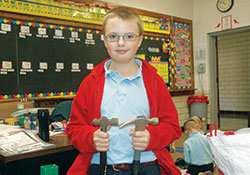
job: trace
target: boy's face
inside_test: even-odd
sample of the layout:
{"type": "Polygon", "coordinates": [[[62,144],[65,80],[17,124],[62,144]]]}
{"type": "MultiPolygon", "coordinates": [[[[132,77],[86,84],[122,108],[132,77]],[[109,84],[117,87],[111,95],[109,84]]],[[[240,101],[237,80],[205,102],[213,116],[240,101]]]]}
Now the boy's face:
{"type": "Polygon", "coordinates": [[[140,47],[142,40],[142,36],[139,36],[139,29],[138,25],[135,20],[133,20],[125,21],[117,17],[109,19],[107,22],[105,29],[105,33],[104,42],[106,48],[113,61],[119,63],[125,63],[131,61],[136,53],[138,48],[140,47]],[[134,36],[137,38],[133,41],[125,41],[123,36],[126,34],[131,34],[128,36],[134,36]],[[108,41],[106,37],[111,35],[114,36],[114,37],[118,35],[119,37],[118,41],[108,41]]]}

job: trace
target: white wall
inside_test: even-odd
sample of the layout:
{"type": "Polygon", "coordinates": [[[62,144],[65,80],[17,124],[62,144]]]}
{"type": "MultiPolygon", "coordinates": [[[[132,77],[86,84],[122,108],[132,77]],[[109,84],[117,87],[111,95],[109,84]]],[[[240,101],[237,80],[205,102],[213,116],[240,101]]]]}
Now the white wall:
{"type": "MultiPolygon", "coordinates": [[[[209,94],[210,93],[209,86],[209,76],[208,71],[210,70],[209,63],[208,59],[216,59],[214,58],[209,57],[208,44],[208,33],[221,31],[221,24],[219,28],[215,28],[221,21],[221,17],[225,16],[232,15],[232,20],[236,19],[239,23],[235,24],[237,23],[232,22],[232,27],[233,29],[246,26],[250,26],[250,0],[235,0],[233,8],[228,12],[224,13],[219,12],[216,7],[216,4],[217,0],[194,0],[193,23],[193,33],[194,39],[193,41],[195,50],[198,46],[205,46],[206,58],[205,60],[198,60],[195,54],[194,63],[196,69],[197,64],[201,62],[202,62],[206,63],[207,67],[207,71],[204,76],[205,91],[209,94]]],[[[198,83],[198,77],[196,72],[195,76],[196,88],[200,89],[200,87],[198,83]]]]}

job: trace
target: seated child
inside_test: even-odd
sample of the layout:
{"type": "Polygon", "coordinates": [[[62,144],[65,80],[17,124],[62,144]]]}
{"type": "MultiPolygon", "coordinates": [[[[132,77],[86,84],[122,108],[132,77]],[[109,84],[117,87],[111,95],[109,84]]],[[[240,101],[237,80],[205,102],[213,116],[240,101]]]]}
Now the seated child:
{"type": "MultiPolygon", "coordinates": [[[[198,131],[202,134],[204,135],[204,131],[203,127],[204,123],[206,120],[206,118],[199,116],[194,116],[189,119],[197,123],[198,125],[198,131]]],[[[189,165],[189,164],[185,162],[186,161],[182,158],[177,158],[175,162],[175,165],[178,166],[183,169],[187,169],[189,165]]],[[[176,151],[175,145],[174,141],[171,145],[171,149],[170,150],[170,145],[168,146],[168,150],[173,153],[176,151]]]]}
{"type": "Polygon", "coordinates": [[[211,151],[205,135],[201,134],[199,131],[199,125],[194,120],[190,119],[184,123],[184,133],[188,135],[188,139],[184,142],[184,158],[185,162],[191,164],[188,168],[187,173],[194,175],[198,175],[201,172],[209,171],[213,172],[214,171],[213,166],[213,159],[211,151]]]}

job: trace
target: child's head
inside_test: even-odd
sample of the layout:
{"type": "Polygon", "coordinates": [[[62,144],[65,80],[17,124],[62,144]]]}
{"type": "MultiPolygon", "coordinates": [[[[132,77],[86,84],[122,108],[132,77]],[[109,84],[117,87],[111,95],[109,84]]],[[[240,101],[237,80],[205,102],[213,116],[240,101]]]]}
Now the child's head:
{"type": "Polygon", "coordinates": [[[189,119],[192,120],[196,122],[199,126],[198,131],[199,129],[199,131],[203,129],[203,123],[205,122],[205,118],[200,116],[194,116],[189,119]]]}
{"type": "Polygon", "coordinates": [[[104,38],[104,44],[107,49],[108,53],[112,59],[111,65],[112,69],[119,64],[120,65],[125,65],[128,63],[134,63],[135,55],[142,42],[143,38],[142,34],[143,32],[143,28],[142,23],[138,14],[131,9],[127,7],[118,7],[111,10],[107,15],[104,20],[103,26],[104,38]]]}
{"type": "Polygon", "coordinates": [[[123,20],[124,21],[128,21],[132,20],[136,21],[136,22],[138,26],[139,31],[139,36],[142,36],[144,30],[143,29],[143,23],[141,19],[137,13],[135,11],[128,7],[119,6],[119,7],[114,8],[110,11],[109,12],[104,19],[103,24],[103,33],[105,36],[106,26],[108,21],[113,18],[117,17],[123,20]]]}
{"type": "Polygon", "coordinates": [[[193,132],[198,131],[199,127],[199,124],[193,120],[189,119],[191,120],[187,120],[184,124],[184,132],[188,135],[193,132]]]}

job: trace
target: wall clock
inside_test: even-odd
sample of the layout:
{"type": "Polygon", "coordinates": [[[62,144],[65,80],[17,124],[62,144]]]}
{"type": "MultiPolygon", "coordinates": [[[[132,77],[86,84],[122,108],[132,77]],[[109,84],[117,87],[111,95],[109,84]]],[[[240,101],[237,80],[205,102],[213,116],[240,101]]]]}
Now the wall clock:
{"type": "Polygon", "coordinates": [[[216,5],[218,10],[220,10],[218,11],[225,13],[223,12],[227,12],[233,7],[234,3],[234,0],[218,0],[216,5]]]}

